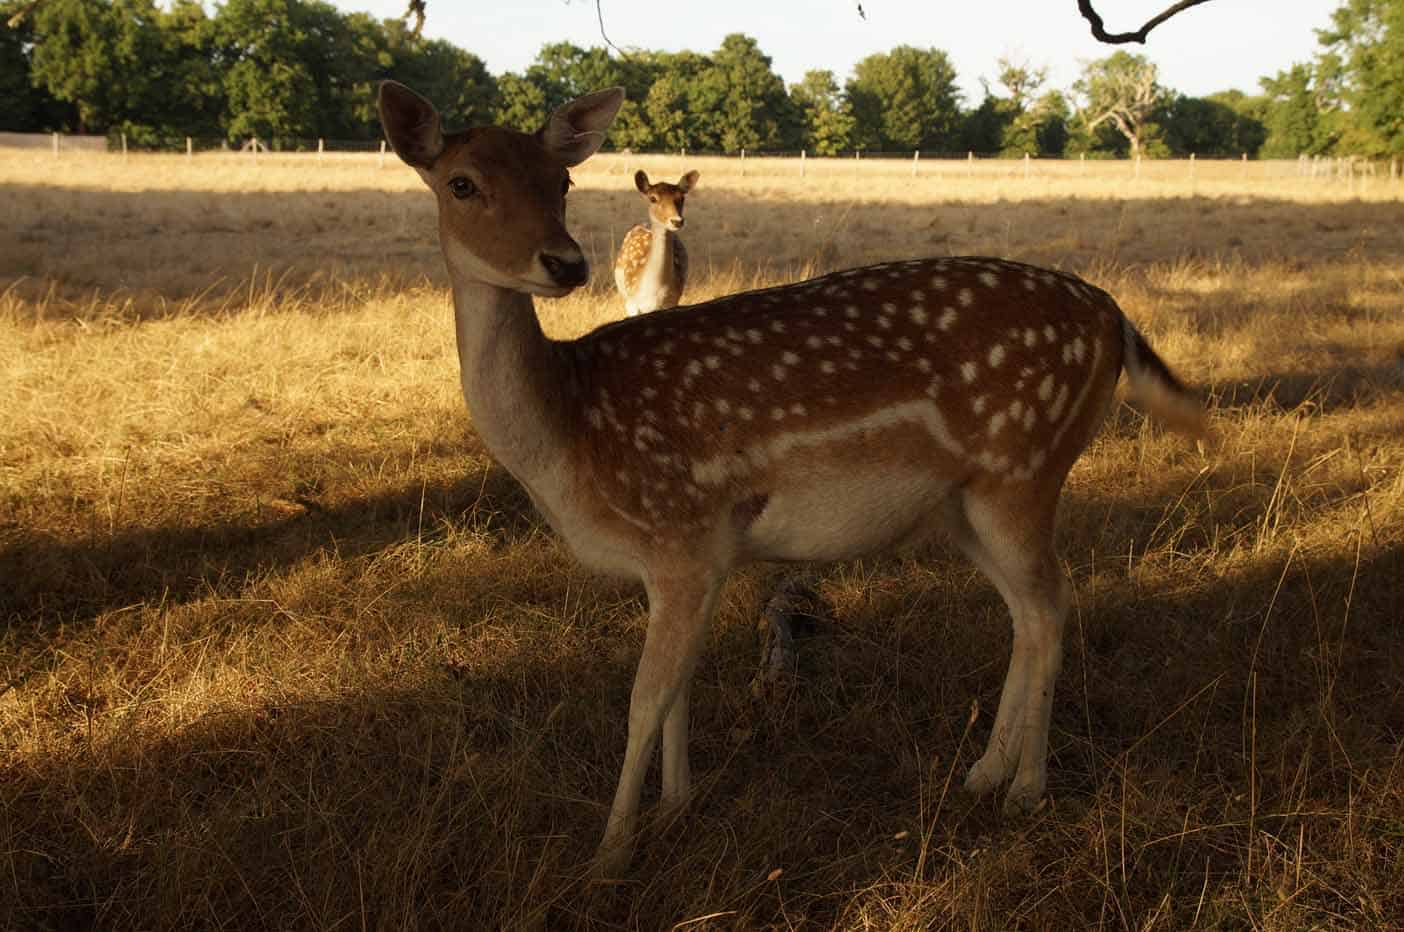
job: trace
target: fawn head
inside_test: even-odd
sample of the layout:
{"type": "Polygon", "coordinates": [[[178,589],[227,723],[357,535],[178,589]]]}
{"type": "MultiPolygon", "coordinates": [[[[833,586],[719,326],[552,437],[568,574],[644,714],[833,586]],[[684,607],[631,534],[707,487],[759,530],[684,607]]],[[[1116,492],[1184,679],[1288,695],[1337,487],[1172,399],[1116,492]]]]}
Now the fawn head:
{"type": "Polygon", "coordinates": [[[661,182],[652,185],[643,169],[635,173],[636,188],[647,201],[651,223],[656,226],[662,226],[675,231],[681,229],[684,224],[683,211],[686,196],[696,184],[699,176],[697,171],[690,171],[683,175],[676,184],[661,182]]]}
{"type": "Polygon", "coordinates": [[[588,280],[589,266],[580,248],[565,227],[565,206],[571,182],[568,170],[596,152],[625,98],[622,88],[613,88],[586,95],[559,107],[536,133],[525,133],[491,125],[445,135],[433,104],[405,86],[387,79],[380,86],[377,105],[387,139],[399,157],[416,170],[437,198],[440,242],[452,279],[471,280],[547,297],[562,296],[588,280]]]}

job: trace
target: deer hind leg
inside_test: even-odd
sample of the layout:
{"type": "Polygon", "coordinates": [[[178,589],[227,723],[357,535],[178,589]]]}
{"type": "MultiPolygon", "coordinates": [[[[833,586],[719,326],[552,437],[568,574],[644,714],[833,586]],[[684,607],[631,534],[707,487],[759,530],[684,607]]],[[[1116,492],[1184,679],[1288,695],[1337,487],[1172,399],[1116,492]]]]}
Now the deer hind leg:
{"type": "Polygon", "coordinates": [[[989,743],[967,777],[966,790],[980,795],[1014,777],[1005,802],[1005,811],[1031,811],[1040,801],[1046,786],[1047,747],[1054,687],[1061,664],[1063,627],[1070,600],[1070,585],[1057,562],[1052,545],[1053,507],[1027,501],[1014,504],[968,497],[963,502],[964,527],[957,521],[957,542],[1002,594],[1014,621],[1011,659],[989,743]]]}
{"type": "Polygon", "coordinates": [[[648,579],[649,616],[646,636],[631,695],[626,752],[607,826],[596,856],[596,872],[607,875],[617,874],[627,866],[632,853],[642,784],[661,730],[663,737],[663,767],[664,803],[679,806],[687,795],[689,778],[686,750],[689,682],[702,649],[721,586],[721,580],[701,571],[693,574],[648,579]]]}

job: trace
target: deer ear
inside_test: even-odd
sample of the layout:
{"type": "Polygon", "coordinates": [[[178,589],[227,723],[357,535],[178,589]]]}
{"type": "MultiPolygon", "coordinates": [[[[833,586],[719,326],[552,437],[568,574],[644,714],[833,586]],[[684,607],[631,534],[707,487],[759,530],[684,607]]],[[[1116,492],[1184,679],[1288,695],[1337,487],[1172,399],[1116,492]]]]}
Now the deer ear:
{"type": "Polygon", "coordinates": [[[634,179],[636,187],[641,194],[648,194],[649,180],[644,170],[638,170],[635,174],[634,179]]]}
{"type": "Polygon", "coordinates": [[[689,193],[695,187],[700,176],[698,171],[693,170],[688,172],[680,178],[677,186],[682,190],[684,194],[689,193]]]}
{"type": "Polygon", "coordinates": [[[604,141],[606,131],[612,123],[625,99],[624,88],[614,87],[577,98],[556,110],[537,134],[538,138],[550,153],[567,166],[574,166],[586,160],[598,150],[604,141]]]}
{"type": "Polygon", "coordinates": [[[378,96],[378,108],[381,121],[387,139],[398,156],[410,166],[423,170],[430,168],[444,149],[444,141],[437,112],[430,102],[406,86],[395,81],[387,80],[381,83],[378,96]]]}

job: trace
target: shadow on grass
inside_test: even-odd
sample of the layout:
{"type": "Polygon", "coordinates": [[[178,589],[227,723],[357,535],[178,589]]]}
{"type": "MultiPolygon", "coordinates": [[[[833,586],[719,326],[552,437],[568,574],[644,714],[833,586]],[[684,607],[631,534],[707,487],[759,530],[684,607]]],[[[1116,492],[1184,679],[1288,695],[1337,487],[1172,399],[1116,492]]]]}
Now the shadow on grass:
{"type": "Polygon", "coordinates": [[[647,830],[628,881],[618,888],[591,888],[581,874],[602,824],[623,743],[632,660],[591,635],[513,651],[468,666],[430,661],[346,696],[211,712],[175,729],[92,745],[76,734],[70,744],[1,763],[0,922],[7,928],[664,928],[687,918],[730,910],[735,928],[798,922],[852,928],[856,910],[902,908],[929,924],[961,919],[999,927],[1086,928],[1104,918],[1106,859],[1120,859],[1114,907],[1135,926],[1170,900],[1170,925],[1183,927],[1206,897],[1277,904],[1278,874],[1253,861],[1262,836],[1305,842],[1317,883],[1299,898],[1307,913],[1369,924],[1372,912],[1404,905],[1391,874],[1401,788],[1390,783],[1404,717],[1398,593],[1404,549],[1374,554],[1253,563],[1192,591],[1116,589],[1084,604],[1071,628],[1052,737],[1051,807],[1029,820],[1002,820],[992,800],[973,803],[948,794],[983,741],[1003,673],[1008,635],[989,588],[890,577],[911,608],[896,615],[860,608],[806,646],[800,683],[784,702],[758,706],[744,695],[755,653],[745,638],[723,631],[695,678],[692,747],[699,792],[690,814],[647,830]],[[985,710],[968,735],[965,722],[973,696],[985,710]]]}
{"type": "Polygon", "coordinates": [[[504,469],[476,467],[459,481],[411,484],[329,506],[307,497],[283,505],[296,514],[279,518],[257,517],[190,527],[131,528],[68,542],[18,528],[0,533],[0,577],[8,582],[0,591],[0,617],[44,626],[82,620],[130,605],[185,601],[217,593],[235,593],[255,575],[288,567],[320,553],[354,557],[428,535],[431,540],[446,524],[485,532],[505,546],[542,526],[524,490],[504,469]]]}

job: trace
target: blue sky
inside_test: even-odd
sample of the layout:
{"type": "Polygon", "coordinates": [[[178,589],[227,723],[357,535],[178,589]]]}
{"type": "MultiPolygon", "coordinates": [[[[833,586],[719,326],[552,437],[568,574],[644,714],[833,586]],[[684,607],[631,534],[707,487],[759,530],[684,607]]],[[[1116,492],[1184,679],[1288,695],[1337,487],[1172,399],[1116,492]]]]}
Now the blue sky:
{"type": "MultiPolygon", "coordinates": [[[[994,83],[1000,55],[1049,68],[1049,87],[1067,88],[1080,72],[1080,62],[1107,55],[1116,49],[1093,41],[1074,0],[906,0],[861,0],[867,19],[857,16],[855,0],[708,0],[687,3],[635,0],[602,0],[606,31],[617,46],[711,52],[729,32],[744,32],[754,37],[788,84],[799,80],[807,69],[826,68],[845,78],[856,60],[900,44],[942,48],[952,57],[968,104],[980,100],[982,76],[994,83]]],[[[1153,32],[1146,47],[1121,46],[1145,54],[1160,67],[1161,83],[1186,94],[1201,95],[1230,88],[1257,93],[1259,77],[1311,58],[1318,47],[1313,29],[1325,27],[1336,0],[1214,0],[1179,15],[1153,32]]],[[[602,45],[594,0],[428,0],[427,35],[447,39],[481,57],[494,74],[525,69],[546,42],[569,41],[581,46],[602,45]]],[[[1109,31],[1130,31],[1170,4],[1170,0],[1097,0],[1109,31]]],[[[402,15],[406,0],[333,0],[339,8],[387,18],[402,15]]]]}

